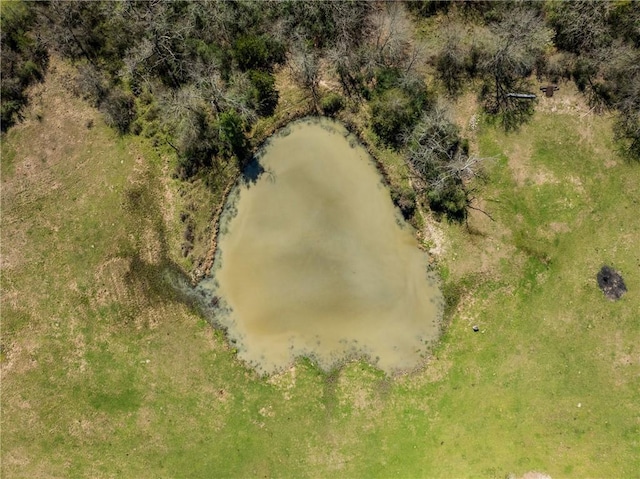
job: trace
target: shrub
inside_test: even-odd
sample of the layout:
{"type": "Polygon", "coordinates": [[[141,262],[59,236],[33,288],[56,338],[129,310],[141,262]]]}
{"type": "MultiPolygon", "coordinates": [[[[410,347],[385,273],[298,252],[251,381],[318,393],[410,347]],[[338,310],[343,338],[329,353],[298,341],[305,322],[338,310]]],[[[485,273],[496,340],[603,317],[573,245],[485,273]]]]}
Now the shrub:
{"type": "Polygon", "coordinates": [[[330,92],[321,99],[320,106],[324,114],[328,116],[332,116],[341,110],[344,106],[344,101],[342,96],[334,92],[330,92]]]}
{"type": "Polygon", "coordinates": [[[190,178],[199,173],[202,169],[210,167],[213,163],[213,159],[221,150],[221,141],[219,137],[219,126],[215,121],[211,121],[211,118],[204,109],[196,105],[183,117],[173,127],[175,131],[176,148],[179,161],[178,169],[180,178],[190,178]]]}
{"type": "Polygon", "coordinates": [[[450,178],[445,181],[436,188],[430,189],[427,194],[430,208],[437,213],[442,214],[451,220],[456,221],[460,221],[465,220],[469,203],[468,195],[462,183],[454,178],[450,178]]]}
{"type": "Polygon", "coordinates": [[[435,15],[440,12],[447,13],[450,7],[451,2],[447,1],[437,0],[415,0],[407,3],[407,8],[412,12],[421,16],[426,17],[430,17],[435,15]]]}
{"type": "Polygon", "coordinates": [[[484,110],[500,119],[505,130],[514,130],[531,117],[534,111],[534,104],[531,100],[514,97],[511,93],[528,93],[531,88],[529,78],[552,42],[552,31],[546,27],[543,19],[536,9],[523,7],[514,9],[498,23],[492,25],[492,35],[487,40],[486,57],[480,65],[484,75],[485,83],[483,90],[484,110]]]}
{"type": "Polygon", "coordinates": [[[78,73],[75,79],[75,93],[95,107],[101,104],[109,92],[108,84],[108,80],[105,74],[101,72],[91,64],[87,63],[78,67],[78,73]]]}
{"type": "Polygon", "coordinates": [[[120,134],[124,134],[128,132],[130,125],[135,117],[135,105],[133,96],[118,89],[113,89],[100,105],[99,109],[103,114],[106,122],[109,126],[117,129],[120,134]]]}
{"type": "Polygon", "coordinates": [[[572,74],[574,59],[573,55],[560,52],[549,56],[544,64],[544,68],[539,73],[546,75],[552,83],[557,83],[563,80],[567,80],[571,78],[572,74]]]}
{"type": "Polygon", "coordinates": [[[392,187],[391,192],[392,201],[400,210],[403,216],[406,220],[410,220],[414,215],[416,208],[416,195],[414,190],[410,188],[406,188],[392,187]]]}
{"type": "Polygon", "coordinates": [[[408,142],[408,161],[412,170],[424,184],[427,199],[432,210],[445,215],[450,219],[458,221],[465,219],[471,200],[470,192],[464,183],[478,174],[483,160],[475,157],[470,157],[468,141],[460,137],[459,128],[452,122],[447,111],[442,106],[437,106],[429,111],[425,112],[413,131],[408,142]]]}
{"type": "Polygon", "coordinates": [[[242,118],[234,111],[229,111],[221,114],[219,121],[220,125],[221,139],[225,144],[227,154],[234,155],[241,164],[244,160],[248,151],[248,147],[244,131],[242,118]]]}
{"type": "Polygon", "coordinates": [[[385,92],[382,96],[375,99],[372,103],[371,109],[372,115],[372,127],[374,132],[386,143],[393,146],[398,146],[401,142],[401,135],[404,131],[412,126],[415,121],[416,113],[414,110],[411,99],[400,88],[394,88],[385,92]]]}
{"type": "Polygon", "coordinates": [[[398,86],[400,82],[401,74],[400,70],[395,67],[384,67],[377,70],[375,76],[375,85],[374,94],[378,95],[382,95],[387,91],[398,86]]]}
{"type": "Polygon", "coordinates": [[[456,23],[451,23],[445,31],[445,40],[440,50],[436,55],[434,60],[438,78],[442,81],[447,90],[450,95],[455,95],[459,93],[462,87],[466,72],[473,72],[477,66],[474,65],[475,59],[471,57],[471,48],[465,42],[465,32],[464,27],[456,23]]]}
{"type": "Polygon", "coordinates": [[[275,79],[271,73],[255,70],[251,70],[249,73],[249,78],[253,87],[252,95],[256,110],[260,116],[268,116],[272,115],[277,105],[279,98],[279,94],[275,87],[275,79]]]}
{"type": "Polygon", "coordinates": [[[236,40],[233,50],[233,56],[237,63],[238,67],[241,71],[256,70],[269,70],[275,63],[283,63],[285,56],[285,46],[276,40],[254,35],[245,35],[236,40]]]}

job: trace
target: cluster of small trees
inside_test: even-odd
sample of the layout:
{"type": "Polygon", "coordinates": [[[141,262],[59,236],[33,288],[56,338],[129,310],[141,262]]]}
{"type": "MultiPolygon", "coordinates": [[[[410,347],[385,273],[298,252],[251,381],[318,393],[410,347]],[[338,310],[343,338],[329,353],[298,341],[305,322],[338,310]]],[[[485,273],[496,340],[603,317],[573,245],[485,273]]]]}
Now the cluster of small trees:
{"type": "Polygon", "coordinates": [[[397,68],[382,68],[376,74],[376,85],[372,93],[371,109],[372,117],[371,122],[374,132],[386,143],[397,147],[402,141],[402,136],[404,132],[412,127],[420,117],[422,111],[430,107],[433,100],[433,95],[429,93],[424,83],[416,78],[410,78],[397,68]]]}
{"type": "MultiPolygon", "coordinates": [[[[584,0],[573,2],[524,3],[484,2],[457,4],[453,2],[433,2],[428,0],[411,4],[411,9],[422,15],[431,15],[448,11],[441,47],[431,58],[439,79],[450,96],[457,96],[468,83],[479,80],[482,86],[480,92],[486,112],[500,119],[506,130],[516,128],[531,116],[536,102],[512,94],[532,93],[532,74],[552,82],[572,79],[588,97],[593,106],[618,111],[615,132],[631,158],[640,160],[640,19],[640,11],[630,3],[621,2],[617,4],[584,0]]],[[[432,209],[457,219],[465,218],[473,200],[468,180],[478,175],[484,159],[470,156],[466,142],[460,138],[459,131],[441,106],[426,107],[419,122],[405,121],[404,132],[408,162],[432,209]]]]}
{"type": "Polygon", "coordinates": [[[479,79],[482,84],[481,94],[485,109],[490,114],[498,116],[506,129],[516,128],[531,116],[535,103],[523,100],[513,95],[532,93],[531,75],[541,64],[552,43],[553,32],[546,26],[541,11],[536,8],[521,6],[506,10],[502,4],[486,12],[487,21],[471,21],[464,16],[458,17],[454,16],[445,27],[446,35],[442,46],[432,59],[438,76],[450,95],[454,96],[458,94],[468,80],[479,79]]]}

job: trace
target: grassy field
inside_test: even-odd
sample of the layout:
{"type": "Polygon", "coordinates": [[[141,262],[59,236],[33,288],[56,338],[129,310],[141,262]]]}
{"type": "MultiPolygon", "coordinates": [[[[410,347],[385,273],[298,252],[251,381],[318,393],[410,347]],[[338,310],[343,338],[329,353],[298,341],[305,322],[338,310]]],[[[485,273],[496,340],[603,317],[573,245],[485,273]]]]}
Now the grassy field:
{"type": "Polygon", "coordinates": [[[609,120],[591,115],[570,90],[541,103],[532,122],[509,136],[480,121],[474,144],[483,155],[495,157],[479,190],[479,203],[496,221],[474,212],[468,226],[429,223],[440,236],[440,266],[453,307],[449,327],[425,368],[414,374],[388,378],[365,364],[353,363],[326,375],[303,359],[280,375],[261,379],[238,363],[225,341],[163,282],[179,255],[181,198],[167,172],[167,161],[140,138],[119,138],[104,126],[98,114],[66,91],[67,78],[61,65],[36,92],[25,121],[2,138],[2,361],[1,476],[6,478],[67,477],[473,477],[502,478],[537,470],[555,477],[640,477],[640,219],[638,215],[640,165],[623,163],[612,149],[609,120]],[[597,287],[594,275],[605,262],[621,271],[630,291],[618,302],[607,301],[597,287]]]}

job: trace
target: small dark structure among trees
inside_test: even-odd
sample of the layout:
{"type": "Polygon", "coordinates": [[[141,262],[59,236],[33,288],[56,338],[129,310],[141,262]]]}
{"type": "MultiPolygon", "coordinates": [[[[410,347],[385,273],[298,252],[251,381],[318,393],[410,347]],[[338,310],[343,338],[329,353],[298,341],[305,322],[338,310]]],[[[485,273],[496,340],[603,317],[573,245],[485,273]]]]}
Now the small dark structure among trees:
{"type": "Polygon", "coordinates": [[[621,275],[611,267],[604,265],[597,275],[597,281],[600,288],[602,290],[606,297],[612,300],[619,300],[627,290],[626,286],[621,275]]]}
{"type": "Polygon", "coordinates": [[[559,90],[559,86],[552,84],[550,84],[539,88],[544,93],[546,97],[553,97],[554,93],[554,92],[559,90]]]}

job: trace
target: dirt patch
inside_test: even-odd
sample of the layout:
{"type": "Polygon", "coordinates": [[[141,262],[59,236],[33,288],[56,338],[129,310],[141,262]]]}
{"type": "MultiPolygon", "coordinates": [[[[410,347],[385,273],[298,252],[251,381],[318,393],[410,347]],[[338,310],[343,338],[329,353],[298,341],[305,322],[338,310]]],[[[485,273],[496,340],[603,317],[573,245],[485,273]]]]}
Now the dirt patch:
{"type": "Polygon", "coordinates": [[[479,121],[478,114],[479,107],[477,97],[474,93],[470,92],[460,96],[455,103],[453,110],[455,123],[462,128],[462,132],[464,136],[473,136],[478,126],[479,121]]]}
{"type": "Polygon", "coordinates": [[[262,407],[259,411],[259,414],[264,417],[273,417],[275,416],[275,412],[273,411],[273,407],[270,405],[262,407]]]}
{"type": "Polygon", "coordinates": [[[570,230],[569,226],[565,223],[559,222],[553,222],[549,224],[549,229],[555,233],[565,233],[570,231],[570,230]]]}
{"type": "Polygon", "coordinates": [[[162,245],[157,230],[152,226],[145,228],[142,237],[141,254],[143,260],[147,263],[155,265],[159,265],[161,261],[161,255],[162,245]]]}
{"type": "Polygon", "coordinates": [[[418,211],[423,220],[424,226],[422,230],[417,235],[420,243],[424,245],[430,256],[437,258],[441,258],[446,253],[446,245],[444,233],[435,220],[431,215],[426,215],[420,207],[418,211]]]}
{"type": "Polygon", "coordinates": [[[428,363],[423,373],[425,379],[430,383],[438,382],[444,379],[448,374],[453,364],[451,360],[444,358],[433,357],[428,363]]]}
{"type": "Polygon", "coordinates": [[[508,165],[511,171],[517,186],[522,187],[531,184],[537,185],[548,184],[554,184],[559,182],[553,173],[539,166],[534,169],[531,167],[530,160],[532,155],[533,149],[530,144],[517,144],[511,150],[507,152],[508,158],[508,165]]]}
{"type": "Polygon", "coordinates": [[[617,331],[614,338],[610,338],[610,342],[607,346],[607,350],[612,351],[614,354],[612,363],[613,367],[613,379],[616,387],[624,387],[628,386],[629,368],[633,367],[637,368],[640,364],[640,352],[636,347],[634,340],[626,335],[621,331],[617,331]]]}
{"type": "MultiPolygon", "coordinates": [[[[339,440],[336,438],[329,438],[329,442],[325,448],[321,450],[312,450],[308,459],[311,464],[315,466],[323,466],[331,471],[338,471],[344,469],[345,465],[352,460],[353,456],[347,456],[343,454],[337,444],[334,444],[339,440]]],[[[346,442],[345,438],[340,438],[340,442],[342,443],[346,442]]]]}
{"type": "Polygon", "coordinates": [[[324,58],[320,60],[320,66],[319,70],[320,74],[319,86],[323,89],[336,92],[341,94],[341,87],[339,82],[333,74],[332,70],[332,66],[327,59],[324,58]]]}
{"type": "Polygon", "coordinates": [[[212,225],[213,232],[211,235],[210,244],[205,257],[203,266],[200,268],[196,268],[192,274],[192,283],[195,285],[206,276],[210,274],[211,269],[213,265],[218,245],[220,221],[221,215],[229,195],[235,184],[235,178],[232,178],[227,185],[222,194],[221,200],[216,209],[213,216],[212,225]]]}
{"type": "Polygon", "coordinates": [[[559,85],[560,89],[554,93],[554,97],[548,98],[543,95],[539,95],[539,101],[536,107],[537,112],[568,114],[580,116],[582,119],[591,115],[595,115],[595,111],[588,104],[584,95],[580,93],[574,84],[566,82],[559,85]]]}
{"type": "MultiPolygon", "coordinates": [[[[27,264],[31,242],[27,236],[27,231],[35,225],[57,233],[62,222],[62,215],[50,215],[47,220],[39,211],[57,195],[63,195],[67,179],[61,173],[67,163],[77,159],[77,145],[87,142],[85,127],[79,127],[89,118],[93,118],[96,114],[72,96],[65,88],[65,81],[72,71],[53,57],[47,81],[36,85],[30,89],[31,104],[24,111],[25,119],[13,127],[3,140],[15,146],[14,172],[2,176],[2,268],[5,272],[10,269],[16,270],[27,264]],[[37,108],[47,112],[43,118],[34,113],[37,108]]],[[[83,166],[78,160],[78,169],[83,166]]]]}
{"type": "Polygon", "coordinates": [[[40,347],[36,339],[29,336],[15,341],[8,345],[5,350],[6,356],[2,364],[2,375],[4,380],[8,372],[12,371],[17,374],[23,374],[38,367],[37,354],[40,347]]]}
{"type": "Polygon", "coordinates": [[[559,183],[559,181],[552,172],[540,165],[533,166],[531,162],[533,151],[533,146],[531,142],[524,138],[504,151],[508,158],[508,166],[518,187],[532,185],[555,184],[559,183]]]}
{"type": "MultiPolygon", "coordinates": [[[[512,234],[508,227],[498,221],[492,221],[487,215],[477,210],[470,210],[468,218],[468,236],[456,238],[450,247],[447,255],[450,259],[450,265],[452,273],[459,277],[469,274],[479,273],[491,277],[500,270],[499,266],[503,260],[519,261],[516,248],[511,242],[512,234]],[[460,255],[459,251],[467,249],[468,254],[460,255]],[[457,244],[459,240],[461,244],[457,244]]],[[[494,204],[477,198],[473,206],[490,214],[494,213],[498,207],[494,204]]]]}
{"type": "Polygon", "coordinates": [[[627,290],[627,288],[621,275],[617,271],[605,264],[597,275],[597,281],[600,288],[608,299],[615,301],[621,298],[627,290]]]}
{"type": "Polygon", "coordinates": [[[528,164],[533,150],[531,145],[525,145],[518,143],[512,150],[507,152],[509,158],[508,161],[508,165],[518,186],[524,186],[526,180],[528,176],[528,164]]]}
{"type": "MultiPolygon", "coordinates": [[[[336,390],[336,394],[341,408],[350,408],[353,414],[361,414],[369,418],[369,425],[373,423],[372,419],[381,413],[384,405],[379,392],[378,380],[371,370],[361,370],[355,369],[357,375],[358,381],[353,381],[354,370],[349,366],[346,366],[337,379],[336,390]]],[[[355,362],[353,366],[358,365],[355,362]]]]}
{"type": "Polygon", "coordinates": [[[268,383],[273,385],[281,389],[285,390],[289,390],[293,389],[296,385],[296,367],[292,365],[288,370],[272,375],[267,381],[268,383]]]}

